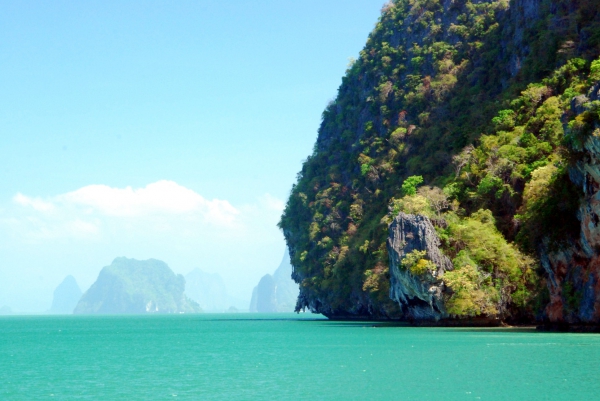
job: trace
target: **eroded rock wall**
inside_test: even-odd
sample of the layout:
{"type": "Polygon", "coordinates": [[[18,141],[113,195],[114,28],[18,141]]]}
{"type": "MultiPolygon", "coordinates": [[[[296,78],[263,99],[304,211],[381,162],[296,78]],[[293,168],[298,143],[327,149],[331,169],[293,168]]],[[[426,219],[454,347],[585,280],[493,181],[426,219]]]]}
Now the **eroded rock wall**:
{"type": "Polygon", "coordinates": [[[402,307],[406,319],[413,320],[438,320],[447,316],[442,299],[443,284],[441,278],[446,270],[452,270],[452,264],[449,258],[440,251],[440,240],[430,219],[424,216],[400,213],[389,226],[389,233],[387,244],[390,266],[390,297],[402,307]],[[413,250],[426,252],[426,258],[435,264],[437,270],[431,274],[415,275],[402,266],[402,259],[413,250]]]}

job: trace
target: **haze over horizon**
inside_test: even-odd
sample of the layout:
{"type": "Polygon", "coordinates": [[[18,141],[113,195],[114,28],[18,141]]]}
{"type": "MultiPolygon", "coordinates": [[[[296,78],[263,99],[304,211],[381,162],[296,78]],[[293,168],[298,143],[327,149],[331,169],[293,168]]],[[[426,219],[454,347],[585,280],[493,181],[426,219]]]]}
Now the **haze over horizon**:
{"type": "Polygon", "coordinates": [[[350,57],[356,58],[379,15],[383,1],[260,1],[251,3],[209,0],[200,2],[34,2],[0,3],[0,32],[7,40],[0,42],[1,127],[0,172],[4,184],[0,190],[0,306],[7,305],[17,312],[36,313],[49,309],[55,287],[71,273],[85,292],[103,267],[117,257],[163,260],[177,273],[184,274],[196,268],[222,275],[231,294],[249,300],[254,286],[263,275],[275,271],[286,247],[276,224],[302,161],[311,153],[323,109],[336,92],[350,57]]]}

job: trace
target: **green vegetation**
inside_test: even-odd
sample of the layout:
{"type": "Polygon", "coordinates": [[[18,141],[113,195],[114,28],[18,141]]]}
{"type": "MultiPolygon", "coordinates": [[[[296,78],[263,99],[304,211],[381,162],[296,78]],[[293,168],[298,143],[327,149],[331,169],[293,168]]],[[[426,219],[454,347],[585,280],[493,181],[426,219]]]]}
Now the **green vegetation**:
{"type": "Polygon", "coordinates": [[[417,190],[417,186],[423,182],[423,177],[421,176],[412,176],[405,179],[401,187],[403,194],[410,196],[414,196],[416,194],[417,190]]]}
{"type": "Polygon", "coordinates": [[[454,271],[446,273],[443,280],[454,293],[448,300],[448,313],[459,316],[484,314],[488,315],[497,313],[502,310],[501,299],[511,299],[516,306],[524,308],[532,296],[532,291],[535,287],[533,269],[533,259],[519,251],[514,245],[510,244],[496,228],[494,218],[489,210],[481,209],[466,218],[459,218],[454,215],[446,215],[449,224],[444,237],[449,245],[446,249],[446,253],[453,256],[454,271]],[[466,292],[466,288],[474,288],[472,293],[466,292]]]}
{"type": "Polygon", "coordinates": [[[409,270],[412,274],[416,275],[433,274],[437,270],[437,266],[432,262],[426,259],[426,251],[413,250],[413,251],[405,255],[402,260],[401,264],[403,268],[409,270]]]}
{"type": "MultiPolygon", "coordinates": [[[[335,101],[326,107],[313,154],[307,158],[294,186],[280,223],[293,255],[292,260],[305,300],[318,299],[322,311],[368,310],[372,316],[399,317],[399,309],[389,299],[389,264],[386,246],[387,226],[399,212],[424,215],[436,220],[443,252],[453,260],[455,270],[442,277],[447,288],[446,307],[451,316],[511,316],[535,314],[533,307],[543,296],[543,278],[535,273],[542,235],[557,249],[578,234],[576,212],[582,192],[568,179],[568,167],[582,158],[582,145],[595,128],[600,102],[584,103],[585,112],[576,116],[569,110],[572,98],[585,93],[600,77],[600,12],[592,0],[579,1],[575,12],[562,1],[541,0],[536,16],[527,22],[508,12],[508,0],[456,1],[445,8],[439,0],[399,0],[388,3],[359,58],[349,66],[335,101]],[[578,29],[588,32],[583,40],[578,29]],[[520,70],[515,64],[515,59],[521,60],[520,70]]],[[[422,254],[406,256],[404,266],[417,276],[432,269],[422,254]]]]}

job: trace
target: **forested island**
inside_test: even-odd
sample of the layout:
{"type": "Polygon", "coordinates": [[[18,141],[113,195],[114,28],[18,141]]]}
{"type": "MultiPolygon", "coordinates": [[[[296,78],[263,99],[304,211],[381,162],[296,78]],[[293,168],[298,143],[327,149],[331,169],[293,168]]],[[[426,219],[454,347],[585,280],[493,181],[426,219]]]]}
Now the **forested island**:
{"type": "Polygon", "coordinates": [[[133,314],[156,313],[197,313],[202,311],[199,305],[184,294],[185,286],[185,278],[181,275],[176,275],[165,262],[156,259],[140,260],[117,257],[109,266],[105,266],[100,272],[97,279],[89,289],[84,293],[74,309],[73,314],[133,314]]]}
{"type": "Polygon", "coordinates": [[[437,324],[464,324],[541,323],[547,327],[597,327],[600,321],[600,58],[600,4],[593,0],[396,0],[386,4],[358,59],[351,61],[335,99],[325,108],[313,153],[305,160],[280,222],[290,252],[294,280],[301,286],[296,311],[307,309],[335,319],[385,319],[437,324]]]}

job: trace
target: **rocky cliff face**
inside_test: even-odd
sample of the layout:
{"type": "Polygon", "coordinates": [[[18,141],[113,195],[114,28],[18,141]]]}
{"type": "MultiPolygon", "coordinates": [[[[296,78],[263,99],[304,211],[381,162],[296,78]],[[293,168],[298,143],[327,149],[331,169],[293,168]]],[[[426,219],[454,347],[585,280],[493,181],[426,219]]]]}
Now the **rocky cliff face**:
{"type": "Polygon", "coordinates": [[[441,278],[446,270],[452,270],[452,264],[449,258],[440,251],[440,240],[430,219],[423,216],[400,213],[390,225],[387,246],[390,261],[390,297],[401,305],[405,318],[411,320],[438,320],[447,316],[442,299],[443,284],[441,278]],[[401,264],[404,256],[416,250],[426,252],[425,257],[435,265],[436,269],[429,273],[418,275],[412,273],[401,264]]]}
{"type": "MultiPolygon", "coordinates": [[[[548,322],[556,324],[598,324],[600,320],[600,126],[596,120],[593,124],[593,132],[581,143],[575,143],[575,150],[581,154],[581,158],[570,170],[570,179],[583,190],[584,198],[578,212],[578,218],[580,222],[580,236],[557,251],[550,251],[548,242],[542,247],[541,262],[548,276],[549,302],[544,311],[544,317],[548,322]]],[[[595,106],[591,102],[600,100],[600,83],[596,83],[591,89],[587,96],[581,95],[572,99],[570,115],[581,116],[595,106]]],[[[567,136],[575,134],[567,129],[567,136]]]]}

